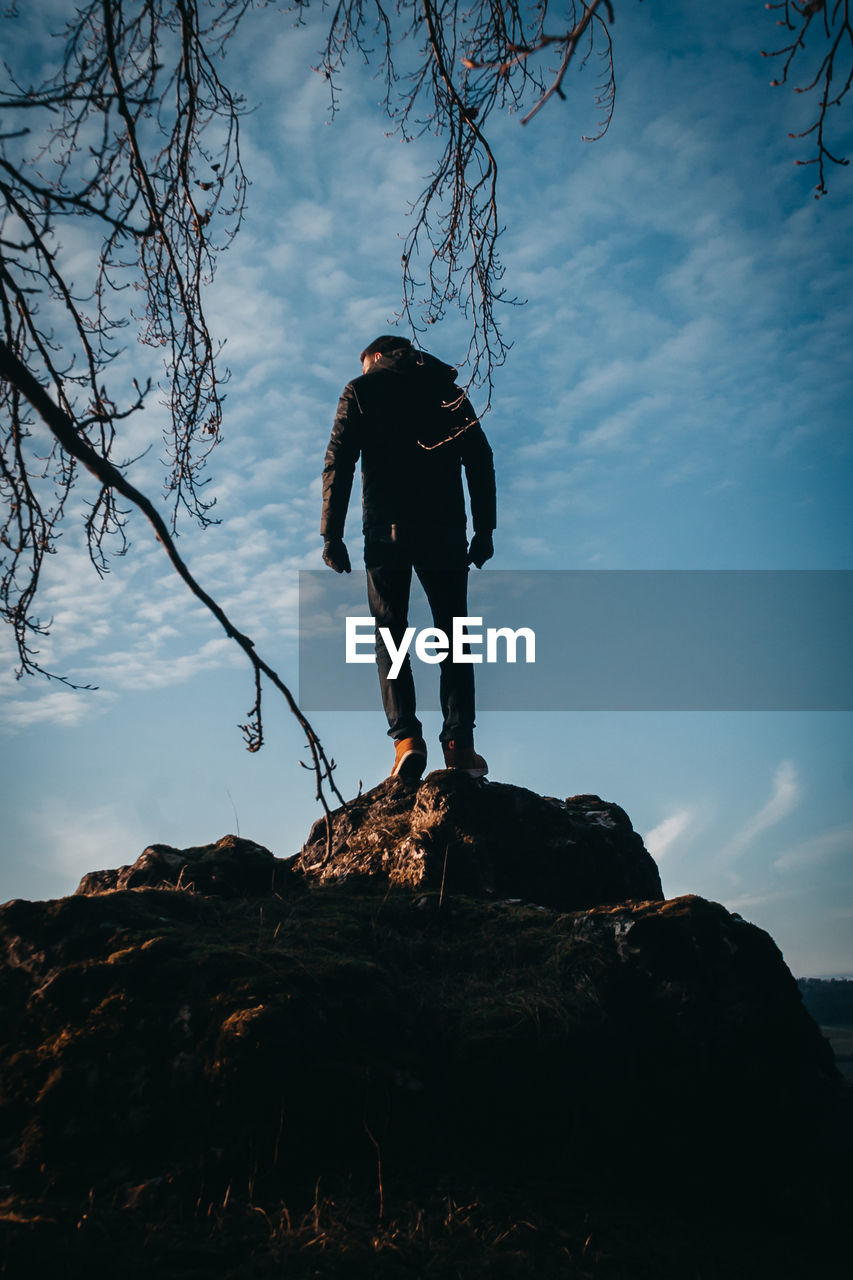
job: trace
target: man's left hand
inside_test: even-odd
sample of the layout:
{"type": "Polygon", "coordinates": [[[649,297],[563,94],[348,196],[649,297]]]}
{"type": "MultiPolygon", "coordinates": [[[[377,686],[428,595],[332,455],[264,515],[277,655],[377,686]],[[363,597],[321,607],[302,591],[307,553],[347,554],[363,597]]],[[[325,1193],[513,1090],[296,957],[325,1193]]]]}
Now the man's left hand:
{"type": "Polygon", "coordinates": [[[351,565],[347,549],[342,539],[326,539],[322,557],[324,562],[338,574],[351,572],[351,565]]]}
{"type": "Polygon", "coordinates": [[[473,564],[478,568],[482,568],[485,562],[493,557],[494,552],[492,536],[490,532],[475,532],[470,544],[468,558],[468,563],[473,564]]]}

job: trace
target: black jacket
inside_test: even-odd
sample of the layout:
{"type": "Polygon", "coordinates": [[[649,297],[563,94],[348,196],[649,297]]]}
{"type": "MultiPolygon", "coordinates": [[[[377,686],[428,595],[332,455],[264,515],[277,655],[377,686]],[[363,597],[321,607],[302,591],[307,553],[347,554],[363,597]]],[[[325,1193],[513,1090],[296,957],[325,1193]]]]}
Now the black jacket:
{"type": "Polygon", "coordinates": [[[340,399],[323,469],[323,502],[321,532],[326,539],[342,538],[356,461],[361,457],[364,532],[395,526],[421,534],[465,531],[466,518],[461,471],[465,467],[474,531],[491,531],[496,525],[495,483],[492,451],[471,406],[454,385],[456,370],[424,352],[406,349],[380,358],[369,372],[347,384],[340,399]]]}

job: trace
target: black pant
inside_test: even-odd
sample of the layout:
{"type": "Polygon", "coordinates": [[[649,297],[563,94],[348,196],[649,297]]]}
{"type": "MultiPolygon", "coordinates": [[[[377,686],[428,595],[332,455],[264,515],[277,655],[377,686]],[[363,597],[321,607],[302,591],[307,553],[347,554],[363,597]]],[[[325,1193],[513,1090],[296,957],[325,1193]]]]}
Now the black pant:
{"type": "MultiPolygon", "coordinates": [[[[422,726],[417,717],[415,688],[408,653],[395,680],[389,677],[392,661],[378,628],[386,627],[398,648],[408,625],[408,607],[413,569],[424,589],[431,610],[434,626],[452,638],[453,617],[467,616],[467,543],[464,531],[436,536],[406,534],[393,525],[389,530],[367,531],[365,539],[365,561],[368,585],[368,604],[376,625],[376,649],[381,695],[392,739],[422,736],[422,726]]],[[[473,745],[474,711],[474,677],[472,664],[454,664],[449,653],[440,664],[440,699],[443,721],[440,741],[454,740],[461,746],[473,745]]]]}

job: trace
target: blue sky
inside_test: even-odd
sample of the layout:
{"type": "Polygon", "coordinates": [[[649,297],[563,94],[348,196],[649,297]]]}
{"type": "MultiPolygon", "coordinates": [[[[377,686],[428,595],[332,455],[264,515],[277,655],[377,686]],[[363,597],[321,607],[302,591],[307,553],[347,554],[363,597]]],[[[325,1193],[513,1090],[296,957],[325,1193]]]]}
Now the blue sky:
{"type": "MultiPolygon", "coordinates": [[[[615,121],[604,140],[584,144],[596,121],[590,69],[523,129],[515,116],[496,121],[490,135],[500,163],[507,290],[528,300],[503,317],[513,345],[483,425],[494,447],[500,496],[494,569],[851,568],[851,170],[834,172],[828,198],[812,199],[813,171],[792,163],[806,152],[786,135],[807,123],[802,99],[767,84],[775,72],[757,54],[778,36],[765,7],[726,0],[703,25],[702,7],[685,3],[623,4],[614,29],[618,79],[615,121]]],[[[221,524],[205,532],[184,525],[179,546],[199,578],[295,686],[297,570],[320,567],[319,473],[338,394],[358,370],[358,350],[392,323],[399,299],[400,234],[430,162],[429,146],[387,138],[376,85],[354,61],[344,78],[342,112],[330,125],[325,86],[316,74],[318,27],[293,28],[286,13],[249,14],[225,71],[256,109],[244,121],[245,160],[252,181],[246,225],[220,265],[208,308],[232,373],[221,445],[210,468],[221,524]]],[[[43,655],[56,668],[100,686],[95,694],[14,678],[9,636],[2,637],[4,851],[0,868],[0,899],[67,894],[86,870],[132,862],[148,843],[201,844],[236,829],[282,856],[297,852],[317,812],[297,724],[267,695],[267,746],[250,757],[237,729],[253,699],[250,673],[166,565],[143,520],[131,520],[132,550],[101,583],[88,563],[78,524],[67,528],[46,580],[41,612],[55,621],[43,655]]],[[[589,791],[623,805],[658,860],[667,895],[692,892],[720,901],[771,932],[795,974],[853,974],[853,748],[850,713],[601,713],[481,714],[477,739],[495,778],[559,797],[589,791]]],[[[380,781],[393,758],[377,698],[376,712],[314,717],[345,795],[380,781]]],[[[135,469],[136,483],[156,494],[161,413],[155,400],[130,424],[124,455],[155,445],[135,469]]],[[[452,363],[467,350],[466,320],[453,314],[429,332],[429,349],[452,363]]],[[[135,372],[156,368],[155,354],[134,345],[123,360],[135,372]]],[[[438,763],[438,715],[424,706],[432,763],[438,763]]],[[[79,232],[65,247],[84,273],[89,248],[79,232]]],[[[45,24],[61,7],[39,0],[31,12],[45,24]]],[[[353,508],[347,538],[357,557],[360,521],[353,508]]]]}

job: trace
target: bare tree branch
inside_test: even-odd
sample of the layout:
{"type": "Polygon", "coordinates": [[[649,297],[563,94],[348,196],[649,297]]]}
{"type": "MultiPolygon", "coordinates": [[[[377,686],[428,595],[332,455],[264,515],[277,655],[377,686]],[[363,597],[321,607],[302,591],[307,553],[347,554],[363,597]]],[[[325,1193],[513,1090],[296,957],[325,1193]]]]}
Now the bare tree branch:
{"type": "Polygon", "coordinates": [[[813,54],[805,83],[795,88],[795,92],[807,94],[817,91],[817,113],[812,123],[802,131],[788,135],[793,139],[814,138],[814,153],[810,159],[795,161],[799,165],[818,165],[818,181],[815,188],[815,199],[827,194],[827,165],[846,166],[850,160],[835,155],[829,148],[827,133],[831,108],[840,106],[853,84],[853,39],[848,0],[800,0],[780,0],[766,5],[769,10],[782,11],[783,17],[777,23],[793,35],[790,42],[777,50],[761,52],[763,57],[778,57],[783,59],[781,75],[770,83],[774,86],[786,85],[795,62],[798,68],[813,54]]]}
{"type": "Polygon", "coordinates": [[[605,71],[594,100],[605,112],[596,137],[607,131],[615,94],[612,48],[608,26],[614,19],[610,0],[569,0],[558,7],[560,34],[546,34],[545,27],[554,8],[545,0],[529,9],[516,0],[399,0],[392,11],[379,0],[337,0],[319,70],[329,82],[332,112],[340,108],[340,72],[351,52],[377,65],[385,85],[384,108],[396,131],[407,141],[430,134],[441,139],[442,149],[423,190],[410,209],[411,223],[402,252],[403,299],[400,315],[417,335],[441,320],[450,308],[459,308],[470,321],[471,335],[467,356],[469,383],[486,387],[490,400],[494,370],[505,360],[508,348],[501,333],[500,306],[519,302],[503,288],[504,268],[499,255],[498,164],[485,130],[494,109],[519,113],[533,99],[521,123],[529,121],[552,96],[564,97],[562,86],[570,64],[600,57],[605,71]],[[554,52],[560,57],[557,69],[549,69],[546,60],[554,52]]]}
{"type": "Polygon", "coordinates": [[[329,810],[324,791],[325,784],[341,802],[345,802],[333,779],[334,761],[327,757],[318,737],[277,672],[258,655],[252,640],[237,629],[220,606],[199,584],[180,555],[166,524],[150,500],[126,479],[120,470],[98,452],[79,435],[72,420],[52,400],[20,360],[0,340],[0,376],[29,401],[65,453],[79,462],[100,482],[104,490],[122,496],[145,516],[175,571],[192,593],[221,625],[227,636],[244,651],[254,670],[257,696],[248,725],[243,727],[251,751],[258,750],[263,742],[260,702],[261,676],[265,676],[282,695],[303,731],[309,746],[317,788],[317,799],[321,801],[328,817],[329,810]]]}
{"type": "Polygon", "coordinates": [[[241,103],[222,82],[214,64],[252,0],[88,0],[67,24],[60,70],[37,87],[12,82],[0,92],[0,110],[23,127],[0,130],[0,493],[5,503],[0,604],[16,635],[21,670],[73,683],[42,668],[36,642],[49,630],[33,609],[45,556],[52,555],[80,464],[101,485],[84,519],[90,557],[100,575],[109,569],[108,548],[123,555],[128,504],[144,513],[178,575],[248,657],[255,676],[255,701],[243,730],[250,751],[263,745],[262,676],[281,693],[304,733],[330,839],[328,792],[343,802],[333,777],[334,765],[283,681],[190,573],[172,537],[179,508],[209,525],[211,504],[203,498],[203,468],[220,435],[224,371],[217,369],[217,351],[204,314],[203,292],[213,273],[217,253],[229,244],[241,222],[246,186],[238,148],[241,103]],[[123,332],[136,322],[143,342],[166,352],[168,489],[172,502],[172,532],[151,500],[129,481],[115,458],[120,426],[147,404],[152,384],[127,378],[123,402],[112,392],[123,332]],[[69,273],[59,240],[62,230],[83,214],[98,267],[81,295],[69,273]],[[138,320],[128,303],[140,299],[138,320]]]}
{"type": "MultiPolygon", "coordinates": [[[[143,408],[152,387],[149,378],[125,388],[123,404],[107,389],[123,332],[135,321],[130,300],[141,298],[141,340],[167,353],[169,426],[166,440],[173,523],[180,507],[205,524],[213,519],[203,493],[205,463],[220,434],[224,371],[216,372],[216,351],[204,314],[203,289],[212,274],[217,252],[228,244],[240,225],[246,186],[239,155],[239,103],[221,81],[213,63],[249,6],[249,0],[226,0],[204,26],[196,0],[89,0],[68,23],[60,69],[46,83],[32,87],[12,81],[0,94],[0,111],[25,124],[0,136],[0,310],[4,343],[51,390],[56,403],[90,446],[109,462],[115,445],[117,424],[143,408]],[[76,231],[82,214],[98,253],[94,279],[79,292],[63,258],[60,237],[65,226],[76,231]]],[[[31,609],[45,555],[52,553],[75,477],[77,459],[52,442],[47,457],[40,457],[27,402],[12,385],[0,386],[4,460],[0,488],[9,513],[3,531],[2,611],[14,627],[23,670],[41,670],[28,638],[45,633],[31,609]]],[[[125,514],[117,507],[114,491],[105,485],[85,520],[90,555],[99,573],[108,571],[108,544],[123,554],[125,514]]]]}

